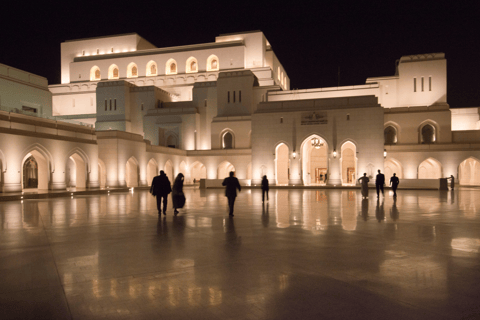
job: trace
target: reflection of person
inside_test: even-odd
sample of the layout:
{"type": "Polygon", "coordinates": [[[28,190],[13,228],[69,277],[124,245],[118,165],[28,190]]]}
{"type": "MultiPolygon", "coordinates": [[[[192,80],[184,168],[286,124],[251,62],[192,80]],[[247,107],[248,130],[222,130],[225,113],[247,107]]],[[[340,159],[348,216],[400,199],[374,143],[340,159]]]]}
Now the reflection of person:
{"type": "Polygon", "coordinates": [[[379,193],[381,189],[382,195],[383,197],[384,195],[384,190],[385,178],[384,174],[382,174],[380,170],[378,170],[378,174],[376,176],[376,180],[375,185],[376,183],[376,189],[377,197],[379,197],[379,193]]]}
{"type": "Polygon", "coordinates": [[[262,191],[262,202],[266,201],[265,200],[265,195],[266,193],[267,202],[269,198],[268,196],[269,186],[269,182],[266,175],[264,175],[262,179],[262,187],[261,185],[262,191]]]}
{"type": "Polygon", "coordinates": [[[381,200],[377,199],[376,212],[376,217],[378,222],[381,222],[385,217],[384,207],[383,200],[381,205],[380,206],[380,201],[381,200]]]}
{"type": "Polygon", "coordinates": [[[453,175],[452,175],[448,178],[446,178],[451,180],[451,184],[450,186],[453,191],[454,189],[455,183],[455,179],[453,175]]]}
{"type": "Polygon", "coordinates": [[[241,187],[238,180],[234,175],[234,174],[233,170],[229,173],[229,177],[225,178],[222,184],[224,186],[226,186],[225,192],[225,196],[228,198],[229,210],[229,216],[233,217],[234,205],[235,199],[237,195],[237,188],[240,192],[241,191],[241,187]]]}
{"type": "Polygon", "coordinates": [[[267,203],[266,205],[262,206],[262,223],[264,227],[268,227],[269,223],[269,204],[267,203]]]}
{"type": "Polygon", "coordinates": [[[362,216],[365,222],[366,221],[368,220],[368,205],[369,207],[368,200],[365,198],[363,198],[362,201],[362,216]]]}
{"type": "Polygon", "coordinates": [[[399,216],[399,212],[396,205],[396,198],[394,198],[392,207],[390,211],[390,216],[394,222],[395,221],[398,220],[399,216]]]}
{"type": "Polygon", "coordinates": [[[167,201],[168,194],[171,192],[171,185],[169,180],[163,170],[160,171],[160,175],[153,178],[151,186],[150,193],[157,198],[157,208],[160,215],[161,211],[161,203],[163,198],[163,214],[166,215],[167,201]]]}
{"type": "Polygon", "coordinates": [[[366,173],[364,173],[363,177],[359,178],[358,180],[361,184],[361,189],[362,197],[364,198],[368,198],[368,185],[369,179],[366,175],[366,173]]]}
{"type": "Polygon", "coordinates": [[[173,186],[172,195],[172,199],[174,210],[174,214],[177,216],[178,212],[177,208],[183,208],[183,207],[185,203],[185,197],[183,192],[184,176],[182,173],[179,173],[176,178],[173,186]]]}
{"type": "Polygon", "coordinates": [[[396,197],[397,196],[396,191],[399,184],[399,179],[396,175],[396,173],[393,173],[393,175],[390,180],[390,184],[394,193],[394,197],[396,197]]]}

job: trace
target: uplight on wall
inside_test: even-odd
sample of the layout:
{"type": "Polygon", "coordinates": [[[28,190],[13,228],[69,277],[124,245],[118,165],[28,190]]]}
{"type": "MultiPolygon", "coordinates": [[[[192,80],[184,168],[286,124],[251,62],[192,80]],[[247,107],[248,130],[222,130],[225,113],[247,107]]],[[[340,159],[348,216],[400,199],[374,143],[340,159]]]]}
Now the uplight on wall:
{"type": "Polygon", "coordinates": [[[333,153],[333,157],[336,158],[337,157],[337,153],[335,149],[334,149],[333,153]]]}
{"type": "Polygon", "coordinates": [[[384,150],[384,158],[388,157],[387,156],[387,152],[385,148],[384,150]]]}
{"type": "Polygon", "coordinates": [[[297,158],[296,157],[296,153],[297,152],[293,151],[293,159],[297,158]]]}

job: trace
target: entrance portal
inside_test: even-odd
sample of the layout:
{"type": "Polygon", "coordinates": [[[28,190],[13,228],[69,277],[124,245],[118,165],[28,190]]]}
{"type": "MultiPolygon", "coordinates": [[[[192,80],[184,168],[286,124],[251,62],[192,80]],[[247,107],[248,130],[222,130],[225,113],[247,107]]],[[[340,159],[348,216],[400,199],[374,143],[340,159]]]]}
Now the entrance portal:
{"type": "Polygon", "coordinates": [[[326,176],[328,176],[328,147],[324,139],[323,139],[317,135],[312,135],[303,141],[302,146],[302,176],[304,185],[324,185],[326,182],[326,176]]]}
{"type": "Polygon", "coordinates": [[[343,185],[356,185],[356,146],[351,142],[346,142],[342,145],[341,150],[342,182],[343,185]]]}
{"type": "Polygon", "coordinates": [[[32,189],[36,188],[46,190],[48,189],[49,177],[49,172],[47,160],[41,153],[36,150],[32,150],[31,152],[26,155],[23,161],[22,169],[22,185],[23,189],[32,189]]]}
{"type": "Polygon", "coordinates": [[[25,161],[23,167],[23,188],[26,189],[33,188],[37,188],[38,186],[38,165],[34,157],[33,156],[29,156],[25,161]]]}
{"type": "Polygon", "coordinates": [[[276,151],[275,153],[276,157],[275,161],[276,167],[276,185],[288,185],[289,181],[289,149],[287,145],[282,143],[276,147],[276,151]]]}

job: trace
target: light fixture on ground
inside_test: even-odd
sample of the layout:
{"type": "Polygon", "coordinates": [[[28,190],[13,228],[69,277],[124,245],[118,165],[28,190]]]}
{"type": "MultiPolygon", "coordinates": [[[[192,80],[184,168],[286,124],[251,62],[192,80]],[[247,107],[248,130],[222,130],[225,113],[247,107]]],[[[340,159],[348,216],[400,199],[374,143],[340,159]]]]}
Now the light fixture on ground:
{"type": "Polygon", "coordinates": [[[312,146],[313,147],[317,149],[318,149],[324,145],[324,144],[321,139],[317,138],[312,138],[311,142],[312,146]]]}

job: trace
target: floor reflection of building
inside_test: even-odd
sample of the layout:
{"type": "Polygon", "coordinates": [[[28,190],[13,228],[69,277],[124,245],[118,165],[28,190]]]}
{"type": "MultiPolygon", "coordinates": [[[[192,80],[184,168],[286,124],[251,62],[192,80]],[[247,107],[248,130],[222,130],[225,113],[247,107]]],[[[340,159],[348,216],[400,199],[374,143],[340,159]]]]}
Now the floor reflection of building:
{"type": "Polygon", "coordinates": [[[356,193],[356,190],[343,190],[342,192],[341,213],[342,221],[342,225],[343,229],[348,231],[352,231],[356,229],[357,221],[356,193]]]}
{"type": "Polygon", "coordinates": [[[282,228],[286,228],[290,226],[290,213],[289,194],[289,190],[284,190],[277,189],[275,192],[275,210],[277,227],[282,228]]]}

